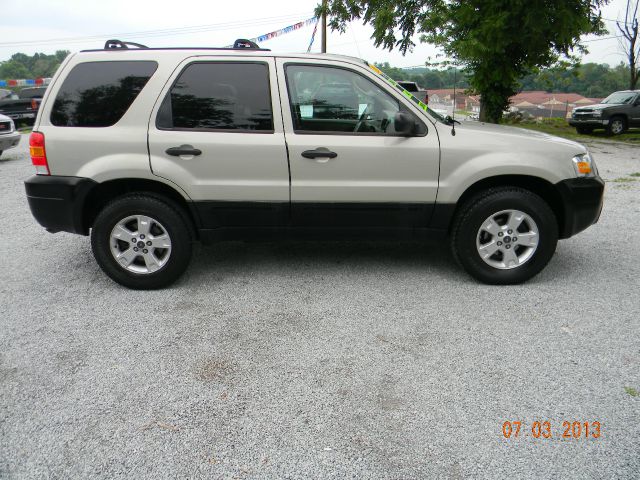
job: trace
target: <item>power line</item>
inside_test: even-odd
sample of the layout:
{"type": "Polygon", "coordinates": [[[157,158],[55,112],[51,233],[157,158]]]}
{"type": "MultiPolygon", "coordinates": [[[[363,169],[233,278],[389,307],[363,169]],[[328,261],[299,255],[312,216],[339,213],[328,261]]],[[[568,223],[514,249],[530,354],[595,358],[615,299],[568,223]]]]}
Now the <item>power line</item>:
{"type": "Polygon", "coordinates": [[[159,29],[143,31],[114,33],[79,37],[71,37],[12,42],[0,42],[0,47],[34,46],[52,43],[59,43],[63,44],[80,43],[107,38],[120,38],[163,37],[197,33],[209,31],[219,31],[259,25],[281,21],[286,21],[299,18],[305,14],[290,14],[285,16],[267,17],[250,21],[245,20],[241,21],[173,28],[169,29],[159,29]]]}
{"type": "Polygon", "coordinates": [[[622,20],[615,19],[611,19],[602,17],[602,20],[619,23],[623,24],[627,24],[631,25],[633,23],[633,19],[631,22],[626,22],[622,20]]]}
{"type": "Polygon", "coordinates": [[[602,37],[594,39],[587,40],[583,40],[582,43],[588,43],[593,42],[600,41],[617,38],[621,38],[623,36],[621,35],[614,35],[616,36],[602,37]]]}

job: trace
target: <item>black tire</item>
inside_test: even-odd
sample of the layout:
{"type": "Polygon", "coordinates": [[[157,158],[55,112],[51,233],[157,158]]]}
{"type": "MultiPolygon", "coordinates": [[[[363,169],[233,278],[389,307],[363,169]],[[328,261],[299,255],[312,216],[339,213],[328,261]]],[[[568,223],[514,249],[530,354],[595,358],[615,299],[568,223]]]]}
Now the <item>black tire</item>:
{"type": "Polygon", "coordinates": [[[626,118],[618,115],[611,118],[606,128],[607,135],[612,136],[620,134],[625,132],[628,128],[626,118]],[[620,127],[617,126],[620,125],[620,127]]]}
{"type": "Polygon", "coordinates": [[[576,127],[576,130],[578,134],[589,134],[593,133],[593,127],[579,126],[581,127],[576,127]]]}
{"type": "Polygon", "coordinates": [[[487,284],[502,285],[518,284],[536,276],[547,264],[555,253],[558,237],[558,226],[556,217],[547,203],[539,196],[527,190],[516,187],[501,187],[487,190],[469,199],[456,214],[452,228],[451,245],[454,258],[468,273],[476,279],[487,284]],[[537,226],[539,234],[538,244],[530,258],[519,266],[509,269],[502,269],[491,266],[481,258],[476,243],[481,225],[492,215],[509,209],[518,210],[530,216],[537,226]]]}
{"type": "Polygon", "coordinates": [[[0,152],[0,156],[1,158],[3,152],[1,149],[0,152]]]}
{"type": "MultiPolygon", "coordinates": [[[[173,283],[184,273],[191,259],[192,247],[192,239],[190,221],[181,208],[169,200],[152,194],[134,194],[117,198],[105,206],[96,217],[91,232],[91,240],[92,250],[98,264],[109,277],[118,283],[128,288],[145,290],[165,287],[173,283]],[[115,226],[124,219],[134,215],[145,215],[157,221],[166,231],[170,239],[171,247],[168,258],[159,270],[147,273],[138,273],[128,270],[117,262],[111,249],[111,233],[115,226]]],[[[140,256],[135,262],[144,264],[140,256]]]]}

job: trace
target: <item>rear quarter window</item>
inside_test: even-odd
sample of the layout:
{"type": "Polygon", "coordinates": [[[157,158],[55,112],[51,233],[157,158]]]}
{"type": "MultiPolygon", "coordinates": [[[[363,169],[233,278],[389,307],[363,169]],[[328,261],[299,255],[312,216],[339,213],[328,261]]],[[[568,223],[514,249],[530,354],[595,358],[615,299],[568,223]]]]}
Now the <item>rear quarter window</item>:
{"type": "Polygon", "coordinates": [[[50,120],[53,125],[64,127],[109,127],[118,122],[126,112],[147,83],[157,68],[157,63],[153,61],[111,61],[107,62],[88,62],[76,65],[66,77],[55,99],[51,113],[50,120]]]}

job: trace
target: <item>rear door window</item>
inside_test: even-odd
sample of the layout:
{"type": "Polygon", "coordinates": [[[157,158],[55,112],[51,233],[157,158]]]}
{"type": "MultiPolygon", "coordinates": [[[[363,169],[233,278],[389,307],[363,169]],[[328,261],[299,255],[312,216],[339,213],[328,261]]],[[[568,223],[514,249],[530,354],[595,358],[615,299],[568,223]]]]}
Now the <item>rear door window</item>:
{"type": "Polygon", "coordinates": [[[268,65],[261,62],[201,62],[188,65],[180,75],[164,100],[157,117],[157,127],[161,129],[250,132],[274,132],[273,117],[270,90],[268,65]]]}
{"type": "Polygon", "coordinates": [[[55,99],[50,118],[52,125],[66,127],[109,127],[118,122],[126,112],[147,83],[157,68],[157,63],[153,61],[110,61],[108,62],[88,62],[79,64],[74,67],[64,81],[55,99]]]}

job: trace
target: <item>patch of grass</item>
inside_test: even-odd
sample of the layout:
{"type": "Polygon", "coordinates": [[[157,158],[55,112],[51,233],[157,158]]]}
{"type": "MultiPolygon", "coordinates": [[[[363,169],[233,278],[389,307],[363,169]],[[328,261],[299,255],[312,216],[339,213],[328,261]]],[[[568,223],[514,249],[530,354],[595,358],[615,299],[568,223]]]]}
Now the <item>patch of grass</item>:
{"type": "Polygon", "coordinates": [[[635,177],[640,177],[640,172],[635,172],[633,173],[632,173],[628,176],[635,177]]]}
{"type": "Polygon", "coordinates": [[[613,136],[608,136],[604,130],[597,130],[590,134],[578,134],[575,128],[569,125],[567,120],[559,118],[550,118],[539,120],[527,120],[516,122],[505,122],[506,125],[538,131],[577,141],[602,140],[619,142],[637,145],[640,145],[640,130],[630,130],[621,135],[613,136]]]}
{"type": "Polygon", "coordinates": [[[625,177],[620,177],[613,180],[611,180],[611,182],[618,183],[622,183],[635,182],[636,180],[635,178],[625,177]]]}
{"type": "Polygon", "coordinates": [[[630,387],[624,387],[626,393],[633,397],[637,397],[640,396],[640,392],[634,388],[630,387]]]}

